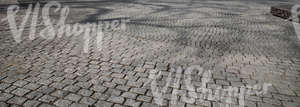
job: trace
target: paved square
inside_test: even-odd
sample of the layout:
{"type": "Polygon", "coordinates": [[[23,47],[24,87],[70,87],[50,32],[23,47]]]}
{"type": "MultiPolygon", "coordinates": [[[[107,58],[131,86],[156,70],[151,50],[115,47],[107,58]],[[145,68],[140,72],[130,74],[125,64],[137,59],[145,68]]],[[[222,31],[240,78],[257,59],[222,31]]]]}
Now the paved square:
{"type": "MultiPolygon", "coordinates": [[[[73,3],[63,3],[63,6],[70,6],[70,12],[66,23],[73,24],[78,23],[82,24],[123,19],[130,19],[125,25],[125,29],[103,31],[102,50],[97,52],[96,39],[93,35],[87,53],[84,52],[84,35],[57,37],[53,39],[44,39],[37,34],[34,40],[28,40],[31,24],[31,17],[26,25],[20,44],[15,41],[10,31],[8,20],[0,21],[0,107],[15,106],[33,107],[37,106],[44,107],[60,106],[85,107],[91,106],[102,107],[154,107],[159,106],[156,102],[159,96],[153,93],[153,82],[149,82],[152,77],[151,71],[155,69],[159,71],[161,75],[156,84],[163,93],[160,106],[195,107],[221,107],[229,103],[221,99],[217,101],[209,98],[200,98],[196,95],[201,95],[201,89],[196,87],[206,86],[205,88],[212,89],[234,87],[244,87],[248,90],[255,90],[243,99],[239,97],[232,98],[231,106],[244,105],[240,102],[243,100],[246,107],[300,107],[300,42],[297,37],[292,23],[271,15],[270,6],[283,2],[283,0],[166,0],[108,0],[108,1],[73,3]],[[176,74],[171,75],[172,82],[168,82],[169,74],[179,67],[185,69],[193,65],[201,66],[205,71],[210,70],[212,74],[211,79],[206,84],[202,84],[205,77],[192,72],[191,83],[195,90],[191,91],[186,84],[186,78],[180,76],[187,71],[181,72],[175,70],[176,74]],[[261,90],[264,83],[272,84],[263,95],[258,94],[261,90]],[[190,95],[191,100],[184,100],[186,95],[190,95]]],[[[24,19],[26,10],[22,7],[16,17],[18,27],[24,19]]],[[[37,33],[44,28],[42,17],[38,17],[37,33]]],[[[51,19],[59,19],[60,11],[50,14],[51,19]]],[[[0,10],[0,19],[4,19],[7,15],[5,10],[0,10]]],[[[298,1],[286,0],[290,3],[299,3],[298,1]]]]}

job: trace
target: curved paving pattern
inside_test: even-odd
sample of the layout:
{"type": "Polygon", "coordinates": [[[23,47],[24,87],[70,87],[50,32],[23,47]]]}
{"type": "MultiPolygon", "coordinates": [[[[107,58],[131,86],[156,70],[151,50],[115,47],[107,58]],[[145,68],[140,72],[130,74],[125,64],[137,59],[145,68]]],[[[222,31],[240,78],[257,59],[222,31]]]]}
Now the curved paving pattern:
{"type": "MultiPolygon", "coordinates": [[[[126,29],[106,32],[104,34],[103,48],[101,52],[95,51],[95,46],[91,44],[89,53],[83,54],[82,37],[65,37],[48,40],[38,38],[32,41],[27,40],[26,35],[22,42],[18,44],[14,41],[9,31],[7,22],[0,22],[0,65],[0,106],[7,106],[59,106],[74,105],[85,106],[92,105],[101,107],[118,106],[135,106],[149,107],[156,106],[150,87],[147,83],[150,69],[160,69],[164,74],[161,84],[165,84],[168,73],[172,67],[177,66],[187,67],[191,65],[199,65],[205,69],[213,71],[213,80],[207,84],[209,89],[220,85],[224,88],[230,86],[245,86],[260,83],[272,83],[272,85],[265,96],[247,96],[245,101],[247,107],[265,107],[269,106],[280,107],[296,107],[300,105],[300,45],[295,33],[292,23],[273,16],[269,12],[270,5],[278,3],[281,1],[221,1],[151,0],[127,1],[108,1],[92,3],[66,3],[72,8],[67,23],[91,23],[103,20],[122,18],[127,18],[131,20],[126,25],[126,29]],[[96,84],[95,79],[99,80],[96,84]]],[[[216,107],[224,102],[217,102],[206,99],[198,99],[193,103],[187,103],[178,98],[178,107],[203,106],[216,107]]],[[[164,106],[171,106],[170,95],[175,89],[183,93],[188,92],[182,81],[178,88],[169,87],[164,99],[164,106]]],[[[193,85],[199,86],[200,80],[193,76],[193,85]]],[[[1,20],[6,16],[4,11],[0,11],[1,20]]],[[[19,22],[25,14],[20,14],[17,18],[19,22]]],[[[58,14],[52,14],[52,18],[57,18],[58,14]]],[[[25,29],[25,34],[28,34],[29,27],[25,29]]],[[[240,105],[236,101],[233,105],[240,105]]],[[[39,25],[39,30],[44,25],[39,25]]],[[[182,94],[177,96],[182,99],[182,94]]]]}

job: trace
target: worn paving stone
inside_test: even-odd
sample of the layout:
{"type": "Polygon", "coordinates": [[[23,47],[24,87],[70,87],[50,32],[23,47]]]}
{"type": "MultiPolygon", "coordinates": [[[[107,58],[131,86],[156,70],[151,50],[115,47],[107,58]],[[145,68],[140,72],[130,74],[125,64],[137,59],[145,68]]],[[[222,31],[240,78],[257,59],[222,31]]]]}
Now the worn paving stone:
{"type": "Polygon", "coordinates": [[[112,103],[104,101],[100,101],[102,100],[98,101],[95,105],[97,107],[110,107],[114,104],[112,103]]]}
{"type": "Polygon", "coordinates": [[[62,90],[73,92],[77,92],[80,88],[81,87],[70,85],[66,87],[62,90]]]}
{"type": "Polygon", "coordinates": [[[13,97],[13,95],[8,93],[0,93],[0,101],[6,101],[12,97],[13,97]]]}
{"type": "Polygon", "coordinates": [[[11,93],[16,95],[19,96],[23,96],[29,92],[31,91],[23,88],[17,88],[17,89],[11,92],[11,93]]]}
{"type": "Polygon", "coordinates": [[[41,93],[36,91],[32,91],[25,96],[26,97],[30,99],[36,99],[34,100],[41,98],[39,97],[43,96],[43,93],[41,93]]]}
{"type": "Polygon", "coordinates": [[[9,107],[7,103],[1,102],[0,101],[0,106],[3,107],[9,107]]]}
{"type": "Polygon", "coordinates": [[[133,93],[129,92],[126,92],[121,95],[121,96],[126,98],[135,99],[136,99],[136,98],[138,94],[133,93]]]}
{"type": "Polygon", "coordinates": [[[137,97],[137,100],[145,102],[151,102],[152,98],[148,96],[145,96],[141,95],[137,97]]]}
{"type": "Polygon", "coordinates": [[[83,97],[80,102],[81,103],[89,105],[95,104],[94,103],[97,101],[89,97],[83,97]]]}
{"type": "Polygon", "coordinates": [[[80,90],[79,90],[78,94],[82,95],[83,96],[91,96],[93,93],[94,92],[86,89],[82,89],[80,90]]]}
{"type": "Polygon", "coordinates": [[[108,99],[109,97],[110,96],[105,94],[99,93],[94,93],[91,97],[98,100],[103,100],[103,101],[108,99]]]}
{"type": "Polygon", "coordinates": [[[57,106],[62,107],[66,107],[70,105],[71,105],[71,101],[60,99],[55,102],[53,103],[57,106]]]}
{"type": "Polygon", "coordinates": [[[72,103],[70,107],[89,107],[89,105],[77,103],[72,103]]]}
{"type": "Polygon", "coordinates": [[[51,93],[51,95],[59,98],[62,98],[69,94],[69,92],[61,90],[56,90],[55,92],[51,93]]]}
{"type": "Polygon", "coordinates": [[[25,84],[24,88],[32,90],[34,90],[38,89],[41,85],[33,83],[30,83],[26,85],[25,84]]]}
{"type": "Polygon", "coordinates": [[[12,104],[16,104],[21,105],[27,100],[27,98],[15,96],[13,97],[12,98],[8,100],[8,103],[12,104]]]}
{"type": "Polygon", "coordinates": [[[72,93],[68,95],[65,97],[65,99],[77,102],[81,99],[81,96],[80,95],[72,94],[72,93]]]}
{"type": "Polygon", "coordinates": [[[26,107],[38,107],[39,104],[41,104],[41,102],[33,100],[29,100],[25,102],[24,105],[26,107]]]}
{"type": "Polygon", "coordinates": [[[55,97],[47,95],[42,96],[40,99],[39,97],[39,101],[42,101],[48,103],[55,101],[57,99],[55,97]]]}
{"type": "Polygon", "coordinates": [[[111,102],[121,104],[123,103],[125,99],[122,97],[114,96],[112,96],[108,98],[108,101],[111,102]]]}
{"type": "Polygon", "coordinates": [[[125,105],[129,106],[136,107],[140,106],[141,102],[135,101],[137,100],[127,99],[124,104],[125,105]]]}

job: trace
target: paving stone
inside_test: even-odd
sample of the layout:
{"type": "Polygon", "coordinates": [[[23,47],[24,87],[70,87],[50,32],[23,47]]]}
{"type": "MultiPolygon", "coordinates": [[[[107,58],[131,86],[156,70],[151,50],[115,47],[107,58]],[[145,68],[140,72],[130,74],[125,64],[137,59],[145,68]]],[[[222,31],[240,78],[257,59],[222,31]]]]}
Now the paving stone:
{"type": "Polygon", "coordinates": [[[88,97],[83,97],[80,102],[81,103],[89,105],[91,105],[97,102],[96,101],[96,100],[93,99],[88,97]]]}
{"type": "Polygon", "coordinates": [[[47,95],[42,96],[40,99],[39,97],[39,101],[42,101],[48,103],[55,101],[57,99],[55,97],[47,95]]]}
{"type": "Polygon", "coordinates": [[[115,89],[109,88],[111,89],[108,89],[105,93],[105,94],[110,95],[114,95],[119,96],[122,92],[122,91],[115,89]]]}
{"type": "Polygon", "coordinates": [[[118,104],[122,104],[125,100],[123,97],[117,96],[110,96],[108,99],[109,102],[118,103],[118,104]]]}
{"type": "Polygon", "coordinates": [[[89,105],[77,103],[72,103],[70,107],[89,107],[89,105]]]}
{"type": "Polygon", "coordinates": [[[93,93],[94,92],[86,89],[82,89],[80,90],[79,90],[78,94],[82,95],[83,96],[91,96],[93,93]]]}
{"type": "Polygon", "coordinates": [[[126,98],[135,99],[136,99],[137,95],[137,94],[129,92],[124,92],[121,96],[126,98]]]}
{"type": "Polygon", "coordinates": [[[283,105],[286,107],[296,107],[300,106],[300,104],[295,102],[283,102],[283,105]]]}
{"type": "Polygon", "coordinates": [[[70,105],[71,105],[71,101],[60,99],[55,102],[53,103],[57,106],[62,107],[66,107],[70,105]]]}
{"type": "Polygon", "coordinates": [[[71,85],[67,86],[62,90],[73,92],[75,93],[76,92],[80,89],[80,87],[71,85]]]}
{"type": "Polygon", "coordinates": [[[3,90],[9,87],[11,85],[7,83],[0,83],[0,90],[3,90]]]}
{"type": "Polygon", "coordinates": [[[72,94],[72,93],[68,95],[65,97],[65,99],[77,102],[81,99],[81,96],[80,95],[72,94]]]}
{"type": "Polygon", "coordinates": [[[100,93],[95,93],[92,95],[92,99],[93,98],[97,100],[106,100],[110,97],[108,95],[100,93]]]}
{"type": "Polygon", "coordinates": [[[139,95],[137,98],[137,100],[145,102],[151,102],[152,98],[148,96],[139,95]]]}
{"type": "Polygon", "coordinates": [[[104,82],[103,86],[110,88],[113,88],[117,85],[115,83],[109,82],[104,82]]]}
{"type": "Polygon", "coordinates": [[[135,107],[137,107],[141,105],[141,102],[135,100],[129,99],[128,98],[124,104],[125,105],[135,107]]]}
{"type": "Polygon", "coordinates": [[[142,88],[132,88],[131,87],[130,92],[132,92],[143,95],[145,94],[147,90],[142,88]]]}
{"type": "Polygon", "coordinates": [[[69,79],[65,79],[60,83],[71,85],[75,83],[76,81],[69,79]]]}
{"type": "Polygon", "coordinates": [[[7,101],[9,99],[13,97],[13,95],[8,93],[0,93],[0,101],[7,101]]]}
{"type": "Polygon", "coordinates": [[[13,96],[15,97],[13,97],[7,101],[9,102],[7,103],[14,104],[22,105],[27,99],[23,97],[13,96]]]}
{"type": "Polygon", "coordinates": [[[63,80],[65,78],[63,77],[58,77],[54,76],[49,79],[56,82],[59,82],[63,80]]]}
{"type": "Polygon", "coordinates": [[[33,100],[27,100],[24,104],[25,107],[38,107],[39,104],[41,104],[41,102],[33,100]]]}
{"type": "Polygon", "coordinates": [[[121,79],[119,78],[124,78],[126,76],[124,74],[120,73],[114,73],[110,76],[116,78],[117,78],[121,79]]]}
{"type": "Polygon", "coordinates": [[[8,87],[8,88],[4,90],[4,92],[9,93],[17,88],[16,86],[12,86],[8,87]]]}
{"type": "Polygon", "coordinates": [[[123,91],[129,91],[130,87],[122,85],[119,85],[115,88],[123,91]]]}
{"type": "Polygon", "coordinates": [[[111,81],[114,83],[123,85],[126,84],[126,80],[124,79],[115,78],[111,81]]]}
{"type": "Polygon", "coordinates": [[[49,94],[55,91],[55,88],[50,87],[46,86],[44,86],[40,87],[37,91],[38,91],[45,94],[49,94]]]}
{"type": "Polygon", "coordinates": [[[86,89],[91,87],[93,85],[91,83],[85,82],[79,82],[74,85],[78,86],[82,88],[86,88],[86,89]]]}
{"type": "Polygon", "coordinates": [[[29,90],[22,88],[17,88],[16,90],[12,91],[12,94],[14,94],[18,96],[23,96],[29,92],[31,90],[29,90]]]}
{"type": "Polygon", "coordinates": [[[274,105],[266,103],[258,103],[258,107],[276,107],[274,105]]]}
{"type": "Polygon", "coordinates": [[[270,104],[281,105],[281,102],[279,100],[267,98],[263,98],[263,101],[270,104]]]}
{"type": "Polygon", "coordinates": [[[55,92],[51,93],[51,96],[56,96],[54,97],[62,98],[69,94],[69,92],[62,90],[56,90],[55,92]]]}
{"type": "Polygon", "coordinates": [[[66,85],[67,84],[58,83],[54,82],[56,83],[53,83],[49,86],[57,89],[63,89],[66,85]]]}
{"type": "Polygon", "coordinates": [[[13,83],[18,80],[15,78],[8,77],[4,79],[1,81],[8,83],[13,83]]]}
{"type": "Polygon", "coordinates": [[[0,106],[3,107],[9,107],[7,103],[1,102],[0,101],[0,106]]]}
{"type": "Polygon", "coordinates": [[[30,98],[28,99],[33,99],[37,100],[38,99],[42,96],[43,96],[43,94],[39,92],[35,91],[33,91],[29,93],[24,97],[30,98]]]}
{"type": "Polygon", "coordinates": [[[128,81],[127,84],[128,86],[135,87],[141,87],[143,83],[142,82],[128,81]]]}
{"type": "Polygon", "coordinates": [[[98,101],[95,105],[97,107],[110,107],[114,104],[112,103],[104,101],[100,101],[102,100],[98,101]]]}
{"type": "Polygon", "coordinates": [[[140,106],[143,107],[159,107],[159,105],[153,103],[149,103],[145,102],[140,106]]]}
{"type": "Polygon", "coordinates": [[[51,105],[44,103],[43,103],[39,106],[42,107],[57,107],[52,105],[51,105]]]}
{"type": "Polygon", "coordinates": [[[25,84],[24,88],[32,90],[34,90],[38,89],[41,85],[33,83],[30,83],[26,85],[25,84]]]}
{"type": "Polygon", "coordinates": [[[91,88],[93,91],[100,92],[104,92],[109,88],[104,87],[100,85],[95,85],[91,88]]]}
{"type": "Polygon", "coordinates": [[[29,82],[22,80],[18,80],[20,81],[16,81],[13,85],[20,87],[22,87],[28,83],[29,82]]]}

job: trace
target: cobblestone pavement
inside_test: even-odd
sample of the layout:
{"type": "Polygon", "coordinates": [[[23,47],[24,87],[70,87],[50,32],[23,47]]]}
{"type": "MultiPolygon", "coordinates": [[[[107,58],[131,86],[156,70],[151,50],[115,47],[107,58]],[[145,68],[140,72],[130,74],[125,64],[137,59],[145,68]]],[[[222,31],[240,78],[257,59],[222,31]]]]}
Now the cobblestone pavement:
{"type": "MultiPolygon", "coordinates": [[[[155,69],[161,70],[163,75],[159,83],[163,86],[172,67],[181,66],[185,68],[191,65],[199,65],[206,70],[212,70],[213,80],[207,83],[207,88],[235,86],[235,87],[266,83],[272,84],[265,95],[253,95],[245,97],[245,106],[252,107],[300,107],[300,43],[295,33],[292,23],[273,16],[269,12],[270,5],[278,3],[278,1],[265,2],[261,1],[250,1],[179,0],[133,0],[131,1],[119,1],[84,3],[78,4],[74,3],[64,4],[70,6],[70,15],[67,23],[91,23],[103,20],[126,18],[131,20],[126,25],[126,30],[104,31],[103,46],[102,51],[97,52],[94,45],[90,45],[90,53],[83,53],[82,37],[65,37],[48,40],[39,37],[32,41],[28,39],[29,23],[25,30],[24,40],[19,44],[15,42],[8,28],[8,22],[4,21],[0,23],[0,107],[21,106],[30,107],[39,106],[43,107],[60,106],[64,107],[68,106],[77,107],[92,105],[99,107],[121,106],[148,107],[158,106],[154,101],[151,88],[147,83],[150,70],[155,69]]],[[[182,100],[182,95],[188,91],[182,79],[178,87],[170,86],[164,96],[163,106],[171,105],[171,96],[172,91],[178,91],[178,107],[187,107],[200,106],[217,107],[225,103],[221,101],[214,101],[207,99],[198,99],[194,102],[186,102],[182,100]]],[[[200,86],[201,80],[194,75],[191,82],[195,87],[200,86]]],[[[23,17],[25,10],[16,17],[19,23],[23,17]]],[[[2,10],[0,14],[0,19],[6,18],[6,12],[2,10]]],[[[233,105],[239,105],[239,98],[235,98],[233,105]]],[[[57,14],[53,13],[50,17],[57,18],[57,14]]],[[[38,29],[43,27],[39,24],[38,29]]]]}

